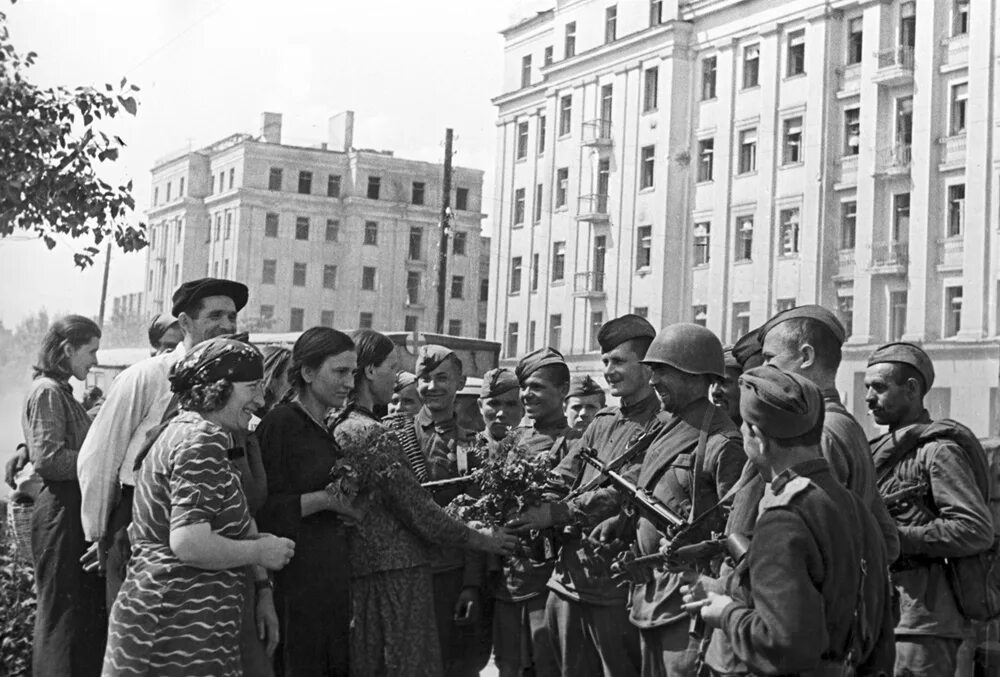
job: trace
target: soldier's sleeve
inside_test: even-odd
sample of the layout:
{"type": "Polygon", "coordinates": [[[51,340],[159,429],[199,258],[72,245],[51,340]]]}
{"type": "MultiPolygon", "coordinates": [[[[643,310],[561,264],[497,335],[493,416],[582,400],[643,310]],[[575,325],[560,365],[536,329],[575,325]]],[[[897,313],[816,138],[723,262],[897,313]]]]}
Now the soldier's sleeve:
{"type": "Polygon", "coordinates": [[[726,437],[716,453],[712,454],[713,458],[712,470],[717,496],[719,500],[738,482],[743,472],[747,459],[742,443],[742,439],[735,437],[726,437]]]}

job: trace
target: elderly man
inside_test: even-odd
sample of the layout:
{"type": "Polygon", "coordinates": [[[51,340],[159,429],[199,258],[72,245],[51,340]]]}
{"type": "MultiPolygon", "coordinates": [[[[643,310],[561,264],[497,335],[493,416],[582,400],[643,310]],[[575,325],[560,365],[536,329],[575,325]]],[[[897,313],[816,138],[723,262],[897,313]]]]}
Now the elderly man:
{"type": "Polygon", "coordinates": [[[501,441],[506,438],[510,429],[520,423],[524,415],[524,409],[520,399],[519,383],[514,371],[501,367],[484,373],[478,405],[486,429],[477,435],[477,441],[490,457],[494,456],[501,441]]]}
{"type": "Polygon", "coordinates": [[[598,411],[604,408],[606,403],[604,390],[588,375],[573,377],[564,405],[564,408],[569,425],[581,433],[585,431],[598,411]]]}

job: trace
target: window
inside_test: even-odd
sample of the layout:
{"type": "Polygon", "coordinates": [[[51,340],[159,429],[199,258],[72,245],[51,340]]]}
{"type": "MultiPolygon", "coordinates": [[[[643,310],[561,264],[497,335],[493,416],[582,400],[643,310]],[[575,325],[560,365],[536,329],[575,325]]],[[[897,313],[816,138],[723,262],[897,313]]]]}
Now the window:
{"type": "Polygon", "coordinates": [[[565,28],[564,51],[564,58],[570,58],[575,55],[576,41],[576,22],[571,22],[566,24],[565,28]]]}
{"type": "Polygon", "coordinates": [[[517,322],[508,323],[508,325],[506,341],[504,345],[505,351],[505,357],[512,358],[517,355],[518,347],[517,349],[519,329],[517,322]]]}
{"type": "Polygon", "coordinates": [[[544,153],[546,137],[546,115],[540,115],[538,119],[538,131],[536,151],[537,155],[542,155],[544,153]]]}
{"type": "Polygon", "coordinates": [[[796,298],[784,298],[782,299],[776,299],[776,305],[775,312],[780,313],[793,308],[796,307],[796,298]]]}
{"type": "Polygon", "coordinates": [[[651,225],[637,227],[636,252],[636,268],[640,270],[651,267],[651,251],[652,247],[651,236],[651,225]]]}
{"type": "Polygon", "coordinates": [[[607,196],[609,195],[610,179],[610,158],[602,158],[598,160],[597,173],[597,189],[598,203],[597,208],[600,213],[607,213],[607,196]]]}
{"type": "Polygon", "coordinates": [[[368,245],[377,246],[378,242],[378,223],[373,221],[366,221],[364,227],[364,235],[363,244],[368,245]]]}
{"type": "Polygon", "coordinates": [[[896,144],[900,145],[909,146],[912,142],[913,116],[913,100],[911,95],[904,97],[900,97],[896,99],[896,144]]]}
{"type": "Polygon", "coordinates": [[[793,208],[791,209],[781,210],[779,214],[780,237],[779,246],[779,253],[783,256],[791,256],[799,254],[799,208],[793,208]]]}
{"type": "Polygon", "coordinates": [[[844,154],[850,156],[855,156],[859,154],[860,138],[860,108],[849,108],[844,111],[844,154]]]}
{"type": "Polygon", "coordinates": [[[220,172],[219,177],[219,183],[220,191],[221,193],[224,189],[225,176],[225,172],[220,172]]]}
{"type": "Polygon", "coordinates": [[[650,10],[649,14],[650,26],[654,26],[659,25],[662,21],[662,0],[650,0],[650,10]]]}
{"type": "Polygon", "coordinates": [[[613,5],[605,9],[605,43],[609,43],[615,41],[616,37],[617,15],[617,5],[613,5]]]}
{"type": "Polygon", "coordinates": [[[692,308],[692,322],[703,327],[707,325],[707,305],[694,305],[692,308]]]}
{"type": "Polygon", "coordinates": [[[566,245],[565,241],[558,241],[553,243],[551,273],[551,282],[560,282],[564,280],[565,270],[565,261],[566,245]]]}
{"type": "Polygon", "coordinates": [[[218,261],[214,261],[212,265],[212,277],[218,277],[219,263],[218,261]]]}
{"type": "Polygon", "coordinates": [[[297,217],[296,220],[295,235],[295,239],[300,240],[309,240],[309,221],[308,217],[297,217]]]}
{"type": "Polygon", "coordinates": [[[516,189],[514,194],[513,217],[513,225],[520,225],[524,223],[525,200],[525,189],[523,188],[516,189]]]}
{"type": "MultiPolygon", "coordinates": [[[[283,173],[281,168],[270,168],[268,188],[273,191],[280,191],[282,187],[282,175],[283,173]]],[[[220,192],[222,189],[221,180],[220,182],[220,192]]],[[[214,176],[213,181],[214,183],[214,176]]]]}
{"type": "Polygon", "coordinates": [[[260,318],[263,320],[268,321],[273,319],[274,311],[273,305],[260,305],[260,318]]]}
{"type": "Polygon", "coordinates": [[[890,313],[889,324],[889,341],[897,341],[901,340],[905,332],[907,308],[907,291],[892,291],[889,296],[890,313]]]}
{"type": "Polygon", "coordinates": [[[535,320],[530,320],[528,327],[528,333],[526,350],[530,352],[531,351],[535,350],[536,336],[536,328],[537,328],[535,320]]]}
{"type": "Polygon", "coordinates": [[[802,162],[802,117],[795,117],[783,120],[783,164],[788,165],[802,162]]]}
{"type": "MultiPolygon", "coordinates": [[[[173,279],[172,284],[177,287],[179,280],[179,264],[175,264],[173,271],[173,279]]],[[[227,269],[224,277],[228,277],[228,271],[227,269]]],[[[228,270],[228,258],[226,261],[226,267],[228,270]]]]}
{"type": "Polygon", "coordinates": [[[861,62],[863,57],[863,17],[856,17],[848,20],[847,25],[847,64],[857,64],[861,62]]]}
{"type": "Polygon", "coordinates": [[[304,309],[300,308],[291,308],[290,313],[290,318],[289,331],[302,331],[304,327],[304,309]]]}
{"type": "Polygon", "coordinates": [[[655,154],[655,146],[646,146],[641,149],[640,182],[639,189],[651,188],[654,182],[655,154]]]}
{"type": "Polygon", "coordinates": [[[411,227],[409,235],[408,260],[418,261],[423,259],[423,255],[422,249],[423,247],[423,227],[411,227]]]}
{"type": "Polygon", "coordinates": [[[457,187],[455,195],[455,210],[465,211],[468,210],[468,203],[469,189],[462,187],[457,187]]]}
{"type": "Polygon", "coordinates": [[[965,184],[953,184],[948,187],[948,208],[947,237],[954,237],[960,236],[963,232],[964,220],[965,184]]]}
{"type": "Polygon", "coordinates": [[[340,224],[339,220],[328,219],[326,223],[325,240],[328,242],[335,242],[339,240],[339,234],[340,224]]]}
{"type": "Polygon", "coordinates": [[[369,312],[359,312],[359,323],[358,327],[361,329],[371,329],[373,326],[373,313],[369,312]]]}
{"type": "Polygon", "coordinates": [[[893,242],[899,243],[908,241],[908,229],[910,217],[910,193],[901,193],[893,195],[893,242]]]}
{"type": "Polygon", "coordinates": [[[900,46],[914,48],[916,37],[915,31],[916,27],[916,2],[903,2],[900,6],[900,25],[899,42],[900,46]]]}
{"type": "Polygon", "coordinates": [[[225,239],[227,240],[231,239],[232,235],[232,229],[233,215],[231,210],[227,210],[225,216],[226,221],[225,234],[225,239]]]}
{"type": "Polygon", "coordinates": [[[451,277],[451,284],[450,295],[452,299],[464,299],[464,284],[465,280],[464,276],[460,276],[456,275],[451,277]]]}
{"type": "Polygon", "coordinates": [[[963,290],[963,286],[953,286],[949,287],[945,287],[944,332],[945,337],[956,336],[961,329],[962,298],[963,290]]]}
{"type": "Polygon", "coordinates": [[[786,73],[788,77],[804,74],[805,70],[805,30],[798,30],[790,33],[788,37],[787,52],[787,68],[786,73]]]}
{"type": "Polygon", "coordinates": [[[411,193],[411,203],[415,205],[425,205],[425,182],[412,182],[411,193]]]}
{"type": "Polygon", "coordinates": [[[752,261],[753,237],[754,222],[752,216],[743,216],[737,218],[736,225],[736,242],[735,261],[752,261]]]}
{"type": "Polygon", "coordinates": [[[748,174],[756,171],[757,139],[757,130],[755,128],[739,131],[739,145],[738,174],[748,174]]]}
{"type": "Polygon", "coordinates": [[[274,284],[276,277],[276,269],[277,261],[273,259],[263,259],[262,276],[261,280],[262,284],[274,284]]]}
{"type": "Polygon", "coordinates": [[[341,189],[341,175],[328,175],[327,192],[327,197],[339,198],[341,189]]]}
{"type": "Polygon", "coordinates": [[[372,267],[366,266],[362,268],[362,290],[373,291],[375,290],[376,282],[376,267],[372,267]]]}
{"type": "Polygon", "coordinates": [[[452,237],[452,254],[465,256],[467,251],[467,233],[463,231],[455,231],[452,237]]]}
{"type": "Polygon", "coordinates": [[[450,319],[448,323],[448,334],[452,336],[462,336],[462,320],[450,319]]]}
{"type": "Polygon", "coordinates": [[[531,82],[531,77],[532,57],[530,54],[522,57],[521,70],[521,87],[524,88],[529,86],[531,82]]]}
{"type": "Polygon", "coordinates": [[[509,286],[509,294],[516,294],[520,293],[521,289],[522,261],[522,257],[518,256],[511,259],[509,286]]]}
{"type": "Polygon", "coordinates": [[[308,171],[300,171],[298,178],[298,194],[311,194],[312,180],[312,172],[308,171]]]}
{"type": "Polygon", "coordinates": [[[412,332],[417,330],[418,322],[418,317],[413,315],[406,315],[404,319],[404,331],[412,332]]]}
{"type": "Polygon", "coordinates": [[[159,197],[159,188],[155,186],[154,191],[153,203],[155,207],[156,206],[158,205],[159,197]]]}
{"type": "Polygon", "coordinates": [[[700,182],[713,180],[714,158],[714,138],[708,138],[698,140],[698,156],[697,179],[700,182]]]}
{"type": "Polygon", "coordinates": [[[407,278],[406,286],[407,294],[407,305],[418,305],[420,302],[420,293],[422,285],[421,278],[421,273],[418,271],[407,271],[407,278]]]}
{"type": "Polygon", "coordinates": [[[560,101],[559,122],[559,127],[558,132],[559,136],[564,136],[569,134],[571,130],[572,102],[572,95],[566,95],[561,97],[560,101]]]}
{"type": "Polygon", "coordinates": [[[485,302],[489,300],[490,283],[488,278],[481,278],[480,282],[479,301],[481,302],[485,302]]]}
{"type": "Polygon", "coordinates": [[[732,304],[732,329],[731,342],[734,343],[741,337],[748,333],[750,329],[750,304],[746,301],[732,304]]]}
{"type": "Polygon", "coordinates": [[[702,76],[701,85],[701,100],[711,100],[716,98],[716,86],[717,56],[711,56],[703,59],[701,63],[702,76]]]}
{"type": "Polygon", "coordinates": [[[954,0],[953,8],[952,35],[954,36],[967,34],[969,30],[969,0],[954,0]]]}
{"type": "Polygon", "coordinates": [[[185,195],[185,178],[181,177],[179,180],[178,198],[183,198],[185,195]]]}
{"type": "Polygon", "coordinates": [[[857,203],[854,201],[841,202],[841,218],[840,249],[845,250],[853,250],[856,246],[856,225],[857,203]]]}
{"type": "Polygon", "coordinates": [[[293,286],[306,286],[306,279],[307,263],[295,262],[293,265],[293,281],[292,279],[293,286]]]}
{"type": "Polygon", "coordinates": [[[487,322],[479,322],[478,327],[477,338],[482,339],[487,339],[487,322]]]}
{"type": "Polygon", "coordinates": [[[693,232],[694,240],[694,266],[700,266],[708,265],[710,258],[710,222],[701,222],[695,224],[693,232]]]}
{"type": "Polygon", "coordinates": [[[228,185],[229,189],[233,189],[235,181],[235,168],[230,168],[229,173],[229,180],[228,185]]]}
{"type": "Polygon", "coordinates": [[[853,316],[854,298],[852,295],[838,296],[838,310],[837,315],[845,330],[845,336],[850,337],[853,333],[853,316]]]}
{"type": "Polygon", "coordinates": [[[568,194],[568,173],[569,171],[567,167],[557,168],[556,177],[556,190],[554,207],[558,209],[566,206],[568,194]]]}
{"type": "Polygon", "coordinates": [[[538,290],[540,262],[539,263],[540,256],[537,252],[532,255],[532,261],[530,275],[530,291],[535,292],[538,290]]]}
{"type": "Polygon", "coordinates": [[[182,237],[183,221],[179,220],[176,223],[176,231],[175,229],[176,237],[175,242],[180,244],[182,237]]]}
{"type": "Polygon", "coordinates": [[[323,278],[323,287],[327,289],[336,289],[337,265],[324,265],[323,278]]]}
{"type": "Polygon", "coordinates": [[[321,310],[320,317],[320,326],[330,328],[334,328],[335,318],[334,311],[330,310],[321,310]]]}
{"type": "Polygon", "coordinates": [[[378,200],[380,196],[380,192],[381,180],[379,176],[369,176],[367,186],[367,198],[369,199],[378,200]]]}
{"type": "Polygon", "coordinates": [[[518,123],[517,130],[516,159],[523,159],[527,157],[528,141],[528,128],[529,126],[527,121],[518,123]]]}
{"type": "Polygon", "coordinates": [[[269,237],[273,238],[278,237],[279,219],[279,215],[276,213],[266,213],[265,218],[265,237],[269,237]]]}
{"type": "Polygon", "coordinates": [[[548,345],[556,350],[560,350],[561,338],[562,321],[561,314],[553,314],[549,316],[549,334],[548,345]]]}
{"type": "Polygon", "coordinates": [[[951,87],[951,109],[950,132],[953,136],[964,133],[966,129],[966,117],[968,93],[968,83],[960,83],[951,87]]]}
{"type": "Polygon", "coordinates": [[[166,185],[166,202],[170,203],[171,199],[171,192],[172,186],[171,182],[168,181],[166,185]]]}
{"type": "Polygon", "coordinates": [[[533,222],[537,224],[542,221],[543,207],[543,192],[544,186],[540,183],[536,185],[533,203],[533,222]]]}
{"type": "MultiPolygon", "coordinates": [[[[215,192],[215,177],[213,173],[210,177],[210,194],[214,194],[215,192]]],[[[221,192],[221,187],[220,190],[221,192]]]]}
{"type": "Polygon", "coordinates": [[[219,241],[221,238],[222,216],[221,212],[216,214],[215,229],[215,241],[219,241]]]}
{"type": "Polygon", "coordinates": [[[759,83],[759,45],[755,44],[744,47],[743,53],[743,89],[757,87],[759,83]]]}
{"type": "Polygon", "coordinates": [[[553,58],[554,51],[553,46],[549,45],[544,48],[543,57],[543,67],[551,65],[553,63],[554,57],[553,58]]]}
{"type": "Polygon", "coordinates": [[[644,77],[644,87],[643,112],[649,112],[657,110],[658,100],[658,67],[652,67],[645,70],[644,77]]]}
{"type": "Polygon", "coordinates": [[[599,332],[603,323],[603,311],[591,311],[590,326],[590,345],[589,349],[596,352],[600,351],[600,345],[598,341],[599,332]]]}

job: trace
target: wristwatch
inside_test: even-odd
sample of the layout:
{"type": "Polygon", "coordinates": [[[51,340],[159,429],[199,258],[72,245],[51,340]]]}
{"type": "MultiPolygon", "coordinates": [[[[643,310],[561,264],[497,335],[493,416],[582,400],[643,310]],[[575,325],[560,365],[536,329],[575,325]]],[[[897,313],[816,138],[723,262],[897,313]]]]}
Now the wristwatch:
{"type": "Polygon", "coordinates": [[[261,579],[256,579],[254,583],[255,591],[259,593],[263,590],[268,589],[273,590],[274,585],[270,577],[266,577],[261,579]]]}

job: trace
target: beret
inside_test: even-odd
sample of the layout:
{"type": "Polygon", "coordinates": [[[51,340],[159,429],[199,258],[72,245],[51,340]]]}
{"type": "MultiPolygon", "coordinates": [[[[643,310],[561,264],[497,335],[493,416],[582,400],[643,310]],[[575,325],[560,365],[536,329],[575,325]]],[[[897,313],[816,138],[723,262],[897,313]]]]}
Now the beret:
{"type": "Polygon", "coordinates": [[[734,356],[732,347],[725,347],[723,354],[726,369],[733,369],[742,370],[742,367],[739,362],[734,356]]]}
{"type": "Polygon", "coordinates": [[[588,375],[577,376],[572,379],[567,397],[583,397],[595,395],[605,395],[604,391],[595,380],[588,375]]]}
{"type": "Polygon", "coordinates": [[[483,377],[480,395],[481,399],[491,398],[514,389],[518,389],[520,385],[518,379],[513,370],[504,367],[500,367],[487,371],[483,377]]]}
{"type": "Polygon", "coordinates": [[[786,321],[796,319],[808,319],[821,323],[842,345],[846,339],[846,331],[843,325],[833,312],[822,306],[813,304],[796,307],[783,311],[770,318],[759,330],[759,339],[762,343],[765,336],[775,326],[786,321]]]}
{"type": "Polygon", "coordinates": [[[935,373],[931,359],[921,348],[914,344],[906,342],[895,342],[880,346],[870,356],[867,362],[868,366],[880,363],[899,363],[911,366],[922,376],[925,391],[930,390],[934,381],[935,373]]]}
{"type": "Polygon", "coordinates": [[[440,345],[434,344],[424,344],[419,349],[415,365],[415,371],[416,375],[421,376],[428,374],[436,369],[449,358],[455,356],[454,352],[450,349],[440,345]]]}
{"type": "Polygon", "coordinates": [[[602,352],[609,352],[622,343],[630,339],[643,338],[653,339],[656,335],[656,329],[643,317],[633,314],[628,314],[612,319],[602,325],[598,333],[597,340],[602,352]]]}
{"type": "Polygon", "coordinates": [[[748,370],[740,378],[740,412],[743,420],[758,427],[766,436],[777,439],[786,439],[800,436],[812,430],[821,423],[824,412],[824,404],[821,392],[813,382],[801,376],[784,371],[773,365],[765,365],[748,370]]]}
{"type": "Polygon", "coordinates": [[[516,377],[521,385],[532,374],[539,369],[543,367],[558,364],[568,368],[562,354],[558,351],[550,347],[543,347],[526,355],[519,360],[515,368],[515,373],[516,377]]]}
{"type": "Polygon", "coordinates": [[[761,328],[757,328],[744,335],[737,340],[732,349],[732,353],[735,360],[740,365],[741,369],[745,371],[763,364],[762,347],[760,332],[761,328]]]}
{"type": "Polygon", "coordinates": [[[213,296],[226,296],[232,299],[238,311],[245,307],[248,299],[249,292],[247,287],[241,283],[229,280],[214,278],[203,278],[182,283],[174,293],[172,299],[172,313],[176,318],[190,304],[200,299],[213,296]]]}
{"type": "Polygon", "coordinates": [[[417,379],[415,374],[404,370],[401,370],[396,373],[393,389],[393,393],[398,393],[410,386],[415,384],[417,379]]]}
{"type": "Polygon", "coordinates": [[[153,318],[148,329],[148,337],[150,345],[154,346],[158,346],[160,340],[167,331],[178,323],[177,318],[168,313],[160,313],[153,318]]]}

